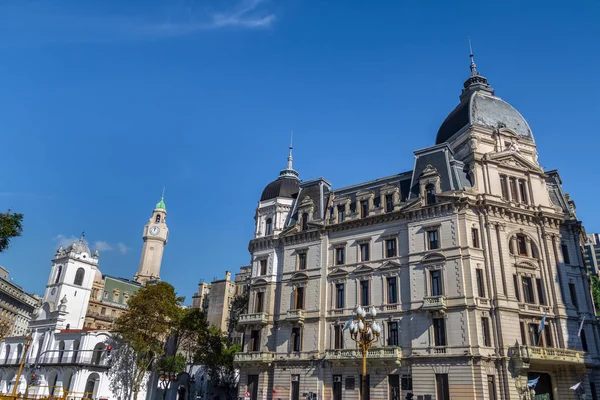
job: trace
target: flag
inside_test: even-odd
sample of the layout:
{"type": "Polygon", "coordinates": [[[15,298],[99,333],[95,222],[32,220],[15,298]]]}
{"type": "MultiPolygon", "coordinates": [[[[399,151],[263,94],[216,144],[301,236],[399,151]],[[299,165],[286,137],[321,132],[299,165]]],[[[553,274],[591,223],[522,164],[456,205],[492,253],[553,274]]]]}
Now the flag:
{"type": "Polygon", "coordinates": [[[350,326],[353,319],[352,315],[348,320],[343,328],[343,331],[348,330],[350,326]]]}
{"type": "Polygon", "coordinates": [[[582,382],[578,382],[578,383],[574,385],[569,388],[570,390],[574,390],[574,391],[578,390],[581,385],[582,382]]]}
{"type": "Polygon", "coordinates": [[[530,388],[534,388],[537,384],[539,379],[539,375],[537,378],[530,380],[527,383],[527,387],[530,388]]]}
{"type": "Polygon", "coordinates": [[[583,315],[583,317],[581,321],[580,328],[579,326],[578,335],[576,336],[580,337],[581,335],[581,333],[583,329],[585,318],[587,316],[583,315]]]}
{"type": "Polygon", "coordinates": [[[540,325],[538,329],[538,334],[539,334],[544,330],[545,326],[545,321],[547,316],[546,312],[542,317],[540,325]]]}

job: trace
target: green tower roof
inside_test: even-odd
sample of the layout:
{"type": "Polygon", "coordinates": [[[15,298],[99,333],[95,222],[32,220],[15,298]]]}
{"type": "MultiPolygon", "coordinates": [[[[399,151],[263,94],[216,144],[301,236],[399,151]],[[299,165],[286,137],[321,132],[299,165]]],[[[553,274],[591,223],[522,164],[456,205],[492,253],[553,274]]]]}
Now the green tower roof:
{"type": "Polygon", "coordinates": [[[163,196],[161,199],[157,204],[155,208],[158,209],[162,209],[166,211],[166,207],[163,196]]]}

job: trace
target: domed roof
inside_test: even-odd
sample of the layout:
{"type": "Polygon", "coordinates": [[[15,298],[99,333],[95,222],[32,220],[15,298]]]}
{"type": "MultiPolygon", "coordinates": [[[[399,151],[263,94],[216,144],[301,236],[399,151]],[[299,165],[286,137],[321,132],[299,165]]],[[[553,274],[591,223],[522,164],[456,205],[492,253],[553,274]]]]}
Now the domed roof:
{"type": "Polygon", "coordinates": [[[83,236],[77,241],[76,241],[70,245],[65,249],[65,252],[68,253],[73,252],[77,254],[87,253],[90,257],[92,253],[89,248],[83,240],[83,236]]]}
{"type": "Polygon", "coordinates": [[[157,204],[155,208],[156,209],[162,209],[166,211],[166,205],[164,201],[164,198],[161,197],[161,199],[157,204]]]}
{"type": "Polygon", "coordinates": [[[498,97],[482,92],[475,92],[471,93],[466,101],[461,102],[448,116],[439,128],[436,139],[436,144],[442,143],[448,140],[455,134],[466,126],[477,125],[492,128],[506,128],[510,129],[520,136],[533,141],[533,136],[530,128],[527,122],[517,110],[508,103],[498,97]]]}
{"type": "Polygon", "coordinates": [[[533,136],[530,127],[518,111],[505,101],[494,95],[494,91],[489,85],[487,79],[478,73],[471,53],[471,76],[464,82],[464,88],[460,97],[461,102],[447,117],[439,128],[436,139],[436,144],[444,143],[465,127],[476,125],[492,128],[507,128],[513,131],[519,136],[533,141],[533,136]]]}
{"type": "Polygon", "coordinates": [[[295,198],[299,191],[299,180],[296,178],[280,177],[274,181],[273,181],[266,186],[262,193],[260,201],[264,201],[276,198],[278,197],[295,198]]]}

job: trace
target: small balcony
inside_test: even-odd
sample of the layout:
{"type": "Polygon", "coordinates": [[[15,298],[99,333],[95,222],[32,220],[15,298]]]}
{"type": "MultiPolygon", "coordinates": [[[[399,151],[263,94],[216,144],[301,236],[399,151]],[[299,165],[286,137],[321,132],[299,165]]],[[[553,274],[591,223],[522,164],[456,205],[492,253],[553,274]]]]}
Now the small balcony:
{"type": "MultiPolygon", "coordinates": [[[[400,347],[379,347],[368,350],[367,357],[368,362],[378,361],[383,362],[390,362],[399,365],[402,357],[402,353],[400,347]]],[[[340,364],[345,364],[348,362],[356,362],[362,359],[361,351],[357,349],[328,349],[325,353],[325,359],[340,364]]]]}
{"type": "Polygon", "coordinates": [[[523,346],[519,346],[511,349],[511,354],[513,358],[519,358],[528,363],[539,362],[551,364],[552,363],[558,363],[583,364],[585,361],[585,352],[576,350],[547,347],[523,346]]]}
{"type": "Polygon", "coordinates": [[[287,313],[286,317],[286,321],[295,324],[302,325],[304,324],[305,314],[304,310],[300,309],[296,309],[294,310],[288,310],[287,313]]]}
{"type": "Polygon", "coordinates": [[[102,314],[97,312],[91,311],[86,312],[86,317],[97,319],[103,321],[113,323],[116,319],[116,317],[111,315],[102,314]]]}
{"type": "Polygon", "coordinates": [[[236,353],[234,359],[234,363],[268,363],[272,362],[275,358],[275,353],[267,352],[246,352],[244,353],[236,353]]]}
{"type": "Polygon", "coordinates": [[[238,322],[238,326],[263,326],[267,325],[269,315],[263,311],[258,313],[246,314],[241,314],[238,322]]]}
{"type": "Polygon", "coordinates": [[[446,297],[444,296],[425,296],[423,302],[423,310],[440,311],[445,311],[446,309],[446,297]]]}

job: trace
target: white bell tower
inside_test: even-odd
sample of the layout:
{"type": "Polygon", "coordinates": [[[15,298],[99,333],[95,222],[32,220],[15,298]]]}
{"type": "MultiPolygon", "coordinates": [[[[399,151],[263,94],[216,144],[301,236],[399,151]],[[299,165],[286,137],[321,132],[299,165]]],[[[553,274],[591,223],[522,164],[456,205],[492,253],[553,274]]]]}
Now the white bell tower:
{"type": "Polygon", "coordinates": [[[167,213],[163,195],[160,201],[156,206],[150,219],[144,228],[143,235],[144,242],[141,255],[139,267],[134,279],[137,282],[144,284],[150,280],[160,280],[160,271],[164,248],[168,239],[168,228],[166,222],[166,217],[167,213]]]}

